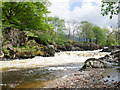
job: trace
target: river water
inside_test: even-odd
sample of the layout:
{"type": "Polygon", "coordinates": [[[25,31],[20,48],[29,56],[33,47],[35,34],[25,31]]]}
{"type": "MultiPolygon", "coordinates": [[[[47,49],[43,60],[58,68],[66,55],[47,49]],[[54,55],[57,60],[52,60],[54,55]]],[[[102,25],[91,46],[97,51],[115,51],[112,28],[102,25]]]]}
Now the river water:
{"type": "Polygon", "coordinates": [[[19,59],[8,61],[0,61],[0,69],[2,73],[2,84],[0,84],[4,87],[17,88],[38,88],[38,87],[40,88],[44,86],[44,82],[48,82],[46,81],[57,79],[55,78],[65,77],[77,71],[83,66],[85,61],[89,58],[99,58],[104,56],[109,53],[102,52],[98,52],[101,50],[96,50],[92,51],[68,51],[64,52],[56,53],[54,57],[42,57],[38,56],[34,58],[30,59],[26,59],[18,60],[19,59]]]}

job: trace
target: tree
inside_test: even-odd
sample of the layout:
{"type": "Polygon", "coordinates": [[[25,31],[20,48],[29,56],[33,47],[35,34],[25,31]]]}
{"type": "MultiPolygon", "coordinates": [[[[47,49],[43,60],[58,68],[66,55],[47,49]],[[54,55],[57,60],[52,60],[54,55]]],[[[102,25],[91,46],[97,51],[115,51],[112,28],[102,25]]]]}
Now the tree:
{"type": "MultiPolygon", "coordinates": [[[[100,13],[104,16],[105,15],[110,15],[110,19],[112,19],[113,15],[120,15],[120,1],[118,0],[114,0],[116,1],[110,1],[106,2],[102,1],[101,9],[102,13],[100,13]]],[[[118,19],[118,31],[116,36],[119,37],[120,35],[120,22],[118,19]]],[[[117,40],[119,44],[120,44],[120,41],[118,40],[117,40]]]]}
{"type": "Polygon", "coordinates": [[[101,9],[102,13],[100,13],[104,16],[105,15],[110,15],[110,18],[111,20],[113,15],[118,15],[119,11],[119,7],[118,2],[120,4],[119,0],[116,0],[116,3],[115,1],[111,2],[106,2],[102,1],[101,9]]]}
{"type": "Polygon", "coordinates": [[[102,30],[99,26],[95,26],[94,25],[93,30],[95,37],[95,43],[100,45],[104,45],[106,41],[106,36],[104,32],[104,30],[102,30]]]}
{"type": "Polygon", "coordinates": [[[77,28],[77,34],[79,41],[82,41],[82,34],[81,25],[78,25],[77,28]]]}
{"type": "Polygon", "coordinates": [[[55,37],[57,38],[57,35],[60,34],[61,35],[64,31],[65,29],[66,31],[65,22],[63,19],[59,19],[58,17],[49,17],[48,23],[52,26],[53,31],[51,31],[55,33],[55,37]]]}
{"type": "Polygon", "coordinates": [[[67,25],[68,35],[69,40],[71,36],[71,28],[72,30],[70,21],[67,21],[67,25]]]}
{"type": "Polygon", "coordinates": [[[51,4],[46,0],[46,1],[41,0],[40,2],[3,2],[2,5],[2,17],[3,27],[10,26],[12,26],[20,29],[21,30],[46,30],[46,28],[48,24],[45,23],[45,17],[49,11],[48,12],[47,7],[51,4]]]}
{"type": "Polygon", "coordinates": [[[84,38],[86,42],[92,42],[92,41],[94,38],[94,34],[92,28],[92,24],[87,21],[82,21],[81,24],[82,24],[81,28],[82,30],[83,38],[84,38]]]}

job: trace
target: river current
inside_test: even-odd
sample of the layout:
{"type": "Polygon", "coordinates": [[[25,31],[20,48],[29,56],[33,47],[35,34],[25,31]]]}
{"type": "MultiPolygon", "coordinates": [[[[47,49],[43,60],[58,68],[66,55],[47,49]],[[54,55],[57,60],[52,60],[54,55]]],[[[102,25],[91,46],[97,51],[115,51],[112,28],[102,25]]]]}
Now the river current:
{"type": "Polygon", "coordinates": [[[18,60],[19,59],[8,61],[0,61],[0,68],[2,75],[2,84],[0,84],[4,87],[8,87],[13,88],[17,87],[22,88],[31,88],[33,86],[34,86],[33,88],[40,88],[44,86],[44,82],[51,80],[53,80],[57,78],[64,77],[77,71],[83,66],[85,61],[89,58],[99,58],[104,56],[109,53],[102,52],[98,52],[101,50],[95,50],[93,51],[68,51],[56,53],[54,57],[43,57],[37,56],[34,58],[30,59],[26,59],[18,60]]]}

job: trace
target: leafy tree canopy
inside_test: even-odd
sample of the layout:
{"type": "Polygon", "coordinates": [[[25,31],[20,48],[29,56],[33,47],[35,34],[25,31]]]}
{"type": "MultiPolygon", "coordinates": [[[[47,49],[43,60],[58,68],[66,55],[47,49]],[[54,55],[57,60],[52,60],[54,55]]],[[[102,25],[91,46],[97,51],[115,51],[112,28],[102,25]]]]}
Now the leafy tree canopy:
{"type": "Polygon", "coordinates": [[[118,15],[119,11],[119,4],[120,4],[119,0],[114,0],[116,1],[113,0],[113,2],[108,2],[110,1],[106,2],[103,0],[102,2],[101,9],[102,13],[100,13],[104,16],[105,15],[110,15],[110,18],[111,20],[113,15],[118,15]]]}
{"type": "Polygon", "coordinates": [[[50,4],[47,0],[45,1],[40,0],[42,1],[40,2],[3,2],[2,5],[2,17],[3,27],[5,27],[9,25],[15,27],[19,28],[21,30],[39,30],[37,29],[42,30],[46,30],[46,26],[49,25],[45,23],[45,17],[49,11],[48,12],[47,8],[50,4]]]}

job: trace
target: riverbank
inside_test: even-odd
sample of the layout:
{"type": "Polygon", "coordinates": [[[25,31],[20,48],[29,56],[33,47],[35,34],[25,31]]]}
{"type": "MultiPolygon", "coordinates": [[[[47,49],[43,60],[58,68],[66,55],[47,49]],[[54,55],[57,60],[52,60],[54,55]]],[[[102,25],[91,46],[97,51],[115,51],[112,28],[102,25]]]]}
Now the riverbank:
{"type": "Polygon", "coordinates": [[[109,80],[109,79],[111,76],[107,74],[105,75],[104,76],[105,70],[106,69],[101,68],[103,69],[99,68],[100,69],[96,68],[91,68],[93,69],[88,69],[85,71],[79,72],[81,71],[77,71],[74,73],[72,73],[72,75],[65,76],[61,78],[51,81],[49,81],[43,85],[46,85],[42,88],[117,88],[119,90],[120,88],[120,82],[118,81],[114,81],[113,79],[111,83],[109,80]],[[105,77],[108,77],[108,79],[104,80],[105,77]]]}
{"type": "Polygon", "coordinates": [[[88,43],[76,41],[68,40],[63,40],[59,41],[53,40],[47,41],[36,35],[32,34],[29,32],[24,32],[12,27],[6,27],[4,30],[3,34],[2,51],[0,51],[0,60],[6,61],[4,60],[8,59],[6,60],[19,59],[25,59],[34,58],[36,56],[50,57],[55,55],[55,52],[66,51],[83,51],[92,50],[90,51],[95,50],[101,49],[104,48],[98,45],[93,42],[88,42],[88,43]]]}

